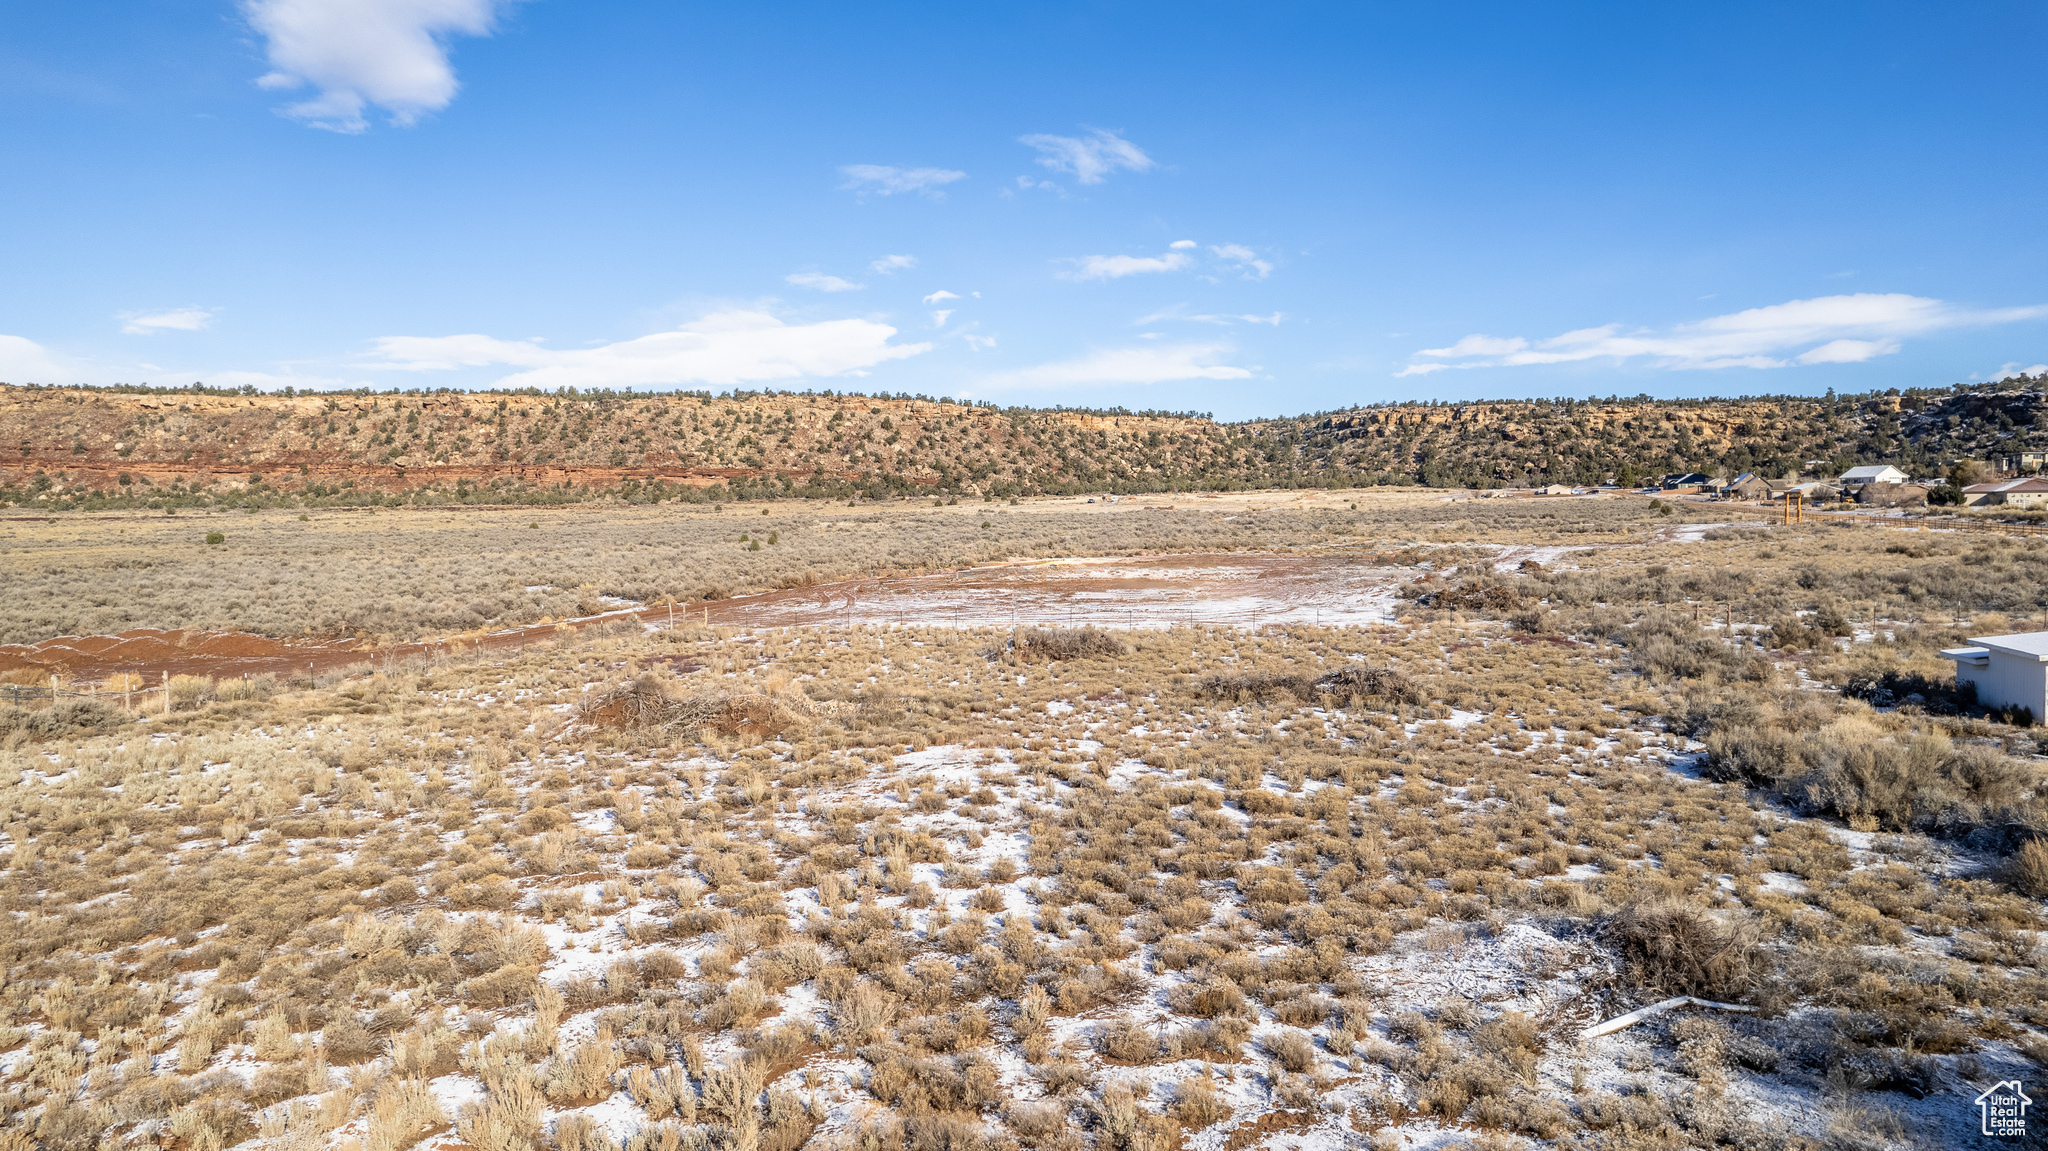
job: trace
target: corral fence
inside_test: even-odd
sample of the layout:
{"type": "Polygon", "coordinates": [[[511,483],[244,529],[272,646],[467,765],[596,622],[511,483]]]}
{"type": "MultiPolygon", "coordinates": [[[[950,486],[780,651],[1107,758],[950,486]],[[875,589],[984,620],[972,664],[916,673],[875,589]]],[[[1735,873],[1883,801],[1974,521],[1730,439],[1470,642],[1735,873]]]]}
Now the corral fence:
{"type": "Polygon", "coordinates": [[[1854,525],[1902,530],[1949,530],[2025,536],[2048,536],[2048,523],[2030,523],[1933,516],[1899,517],[1852,512],[1826,512],[1815,514],[1828,516],[1835,521],[1854,525]]]}

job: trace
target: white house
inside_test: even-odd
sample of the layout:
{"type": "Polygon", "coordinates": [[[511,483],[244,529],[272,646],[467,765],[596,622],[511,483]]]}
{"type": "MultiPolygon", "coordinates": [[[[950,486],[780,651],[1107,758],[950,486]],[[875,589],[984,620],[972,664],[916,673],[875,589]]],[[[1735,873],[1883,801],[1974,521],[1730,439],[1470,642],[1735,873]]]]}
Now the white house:
{"type": "Polygon", "coordinates": [[[2048,631],[1969,638],[1973,646],[1942,650],[1941,656],[1956,662],[1956,684],[1974,683],[1979,704],[1993,708],[2027,708],[2037,720],[2048,718],[2048,631]]]}
{"type": "Polygon", "coordinates": [[[1848,485],[1862,485],[1876,483],[1904,483],[1910,478],[1908,474],[1892,465],[1855,466],[1839,476],[1839,482],[1848,485]]]}

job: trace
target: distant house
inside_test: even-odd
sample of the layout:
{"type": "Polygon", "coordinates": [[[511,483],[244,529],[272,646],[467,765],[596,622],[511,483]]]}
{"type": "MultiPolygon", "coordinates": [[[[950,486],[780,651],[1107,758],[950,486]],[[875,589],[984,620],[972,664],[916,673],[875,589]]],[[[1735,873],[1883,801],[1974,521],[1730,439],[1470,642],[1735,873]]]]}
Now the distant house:
{"type": "Polygon", "coordinates": [[[1699,490],[1712,482],[1711,478],[1704,473],[1693,473],[1673,474],[1664,476],[1658,485],[1663,491],[1699,490]]]}
{"type": "Polygon", "coordinates": [[[1727,499],[1768,499],[1774,494],[1771,485],[1761,477],[1752,472],[1745,472],[1720,488],[1720,495],[1727,499]]]}
{"type": "Polygon", "coordinates": [[[1970,485],[1963,489],[1965,506],[2004,506],[2021,509],[2030,509],[2048,506],[2048,478],[2034,477],[1970,485]]]}
{"type": "Polygon", "coordinates": [[[2038,471],[2048,466],[2048,452],[2040,451],[2021,451],[2001,457],[1999,466],[2000,470],[2008,473],[2028,471],[2038,471]]]}
{"type": "Polygon", "coordinates": [[[1832,502],[1841,496],[1841,489],[1837,483],[1830,481],[1810,481],[1790,485],[1776,491],[1776,497],[1781,498],[1788,494],[1795,494],[1809,503],[1832,502]]]}
{"type": "Polygon", "coordinates": [[[1552,484],[1535,489],[1537,495],[1550,496],[1562,496],[1576,494],[1576,490],[1569,485],[1557,484],[1552,484]]]}
{"type": "Polygon", "coordinates": [[[1978,703],[1991,708],[2025,709],[2035,718],[2048,717],[2048,631],[1969,638],[1971,646],[1942,650],[1941,656],[1956,662],[1956,685],[1974,684],[1978,703]]]}
{"type": "Polygon", "coordinates": [[[1869,484],[1902,484],[1911,478],[1908,474],[1892,465],[1869,465],[1851,468],[1838,478],[1843,485],[1858,486],[1869,484]]]}

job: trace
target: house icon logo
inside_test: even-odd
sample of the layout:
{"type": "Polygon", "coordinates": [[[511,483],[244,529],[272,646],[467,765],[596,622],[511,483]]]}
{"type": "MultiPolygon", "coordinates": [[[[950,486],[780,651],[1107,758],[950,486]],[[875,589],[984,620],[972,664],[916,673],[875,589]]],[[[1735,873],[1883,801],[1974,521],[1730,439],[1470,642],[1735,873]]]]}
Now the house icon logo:
{"type": "Polygon", "coordinates": [[[1982,1133],[1987,1136],[2022,1138],[2026,1132],[2025,1110],[2033,1101],[2025,1093],[2021,1082],[2015,1079],[2000,1082],[1982,1092],[1975,1101],[1980,1108],[1982,1133]]]}

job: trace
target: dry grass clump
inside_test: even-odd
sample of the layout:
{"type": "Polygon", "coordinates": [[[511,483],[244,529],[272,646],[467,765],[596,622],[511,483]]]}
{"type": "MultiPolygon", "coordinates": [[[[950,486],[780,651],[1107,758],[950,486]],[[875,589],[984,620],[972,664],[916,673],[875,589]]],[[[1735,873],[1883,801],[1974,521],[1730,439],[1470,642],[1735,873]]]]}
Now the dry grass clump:
{"type": "Polygon", "coordinates": [[[603,692],[579,699],[576,710],[579,719],[593,726],[678,736],[705,733],[761,739],[827,719],[856,723],[861,709],[856,704],[832,701],[820,702],[796,692],[783,691],[772,694],[743,694],[720,688],[695,692],[681,698],[674,697],[654,677],[642,676],[603,692]]]}
{"type": "Polygon", "coordinates": [[[1675,899],[1650,899],[1624,906],[1607,924],[1608,932],[1637,982],[1669,992],[1737,1002],[1752,998],[1769,974],[1768,960],[1762,949],[1759,928],[1745,918],[1719,916],[1703,908],[1675,899]]]}
{"type": "Polygon", "coordinates": [[[1024,658],[1035,660],[1066,660],[1128,654],[1129,646],[1109,632],[1093,627],[1069,628],[1029,628],[1018,631],[1012,647],[1024,658]]]}
{"type": "Polygon", "coordinates": [[[1265,702],[1271,700],[1311,701],[1327,695],[1341,701],[1410,705],[1423,703],[1422,689],[1408,676],[1395,669],[1352,665],[1318,677],[1292,672],[1256,671],[1205,674],[1197,682],[1197,691],[1206,697],[1233,702],[1265,702]]]}

